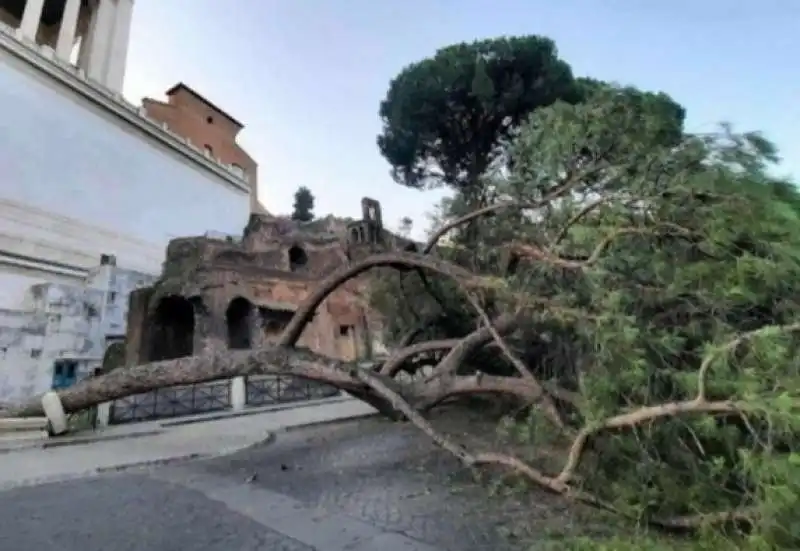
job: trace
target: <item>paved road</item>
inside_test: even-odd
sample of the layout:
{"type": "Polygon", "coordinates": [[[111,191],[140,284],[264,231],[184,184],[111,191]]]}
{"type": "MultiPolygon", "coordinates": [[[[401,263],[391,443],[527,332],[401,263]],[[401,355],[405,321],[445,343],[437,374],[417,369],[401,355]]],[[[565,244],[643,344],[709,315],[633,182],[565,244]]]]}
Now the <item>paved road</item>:
{"type": "Polygon", "coordinates": [[[314,551],[314,548],[293,540],[242,515],[231,511],[223,504],[209,499],[199,492],[177,486],[166,485],[161,481],[142,474],[122,474],[14,489],[0,493],[0,548],[9,550],[66,551],[231,551],[314,551]]]}
{"type": "Polygon", "coordinates": [[[191,469],[235,480],[256,474],[255,484],[293,497],[307,504],[338,511],[388,530],[398,532],[449,551],[517,551],[530,549],[523,541],[542,541],[545,531],[573,532],[576,520],[567,510],[563,501],[546,494],[533,494],[523,501],[510,498],[490,497],[485,488],[475,485],[473,476],[462,469],[450,457],[435,449],[424,436],[411,426],[390,424],[379,417],[283,434],[270,447],[252,448],[230,456],[194,463],[191,469]]]}
{"type": "Polygon", "coordinates": [[[181,551],[188,548],[197,551],[375,551],[514,551],[530,549],[521,539],[520,525],[550,527],[554,521],[568,526],[570,519],[558,503],[545,495],[523,503],[508,499],[494,501],[448,458],[435,451],[413,428],[393,425],[376,419],[303,429],[279,435],[275,443],[241,451],[230,456],[0,491],[0,548],[45,551],[181,551]]]}

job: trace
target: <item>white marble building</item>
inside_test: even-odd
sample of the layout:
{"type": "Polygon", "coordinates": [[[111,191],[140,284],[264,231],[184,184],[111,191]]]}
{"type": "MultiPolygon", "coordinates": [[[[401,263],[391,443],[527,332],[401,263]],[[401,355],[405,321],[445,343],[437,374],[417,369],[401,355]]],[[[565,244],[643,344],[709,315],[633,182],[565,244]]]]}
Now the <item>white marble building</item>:
{"type": "MultiPolygon", "coordinates": [[[[249,187],[237,172],[143,114],[143,110],[121,98],[134,0],[0,0],[0,167],[0,344],[0,378],[0,401],[19,399],[48,389],[53,379],[53,363],[67,357],[86,355],[81,346],[57,343],[54,331],[29,330],[42,324],[54,307],[41,301],[47,293],[89,293],[105,287],[97,280],[101,255],[116,257],[116,271],[152,276],[159,274],[167,241],[173,237],[203,234],[208,231],[240,235],[250,211],[249,187]],[[24,333],[23,341],[51,339],[40,346],[18,346],[20,332],[24,333]]],[[[116,299],[127,304],[127,295],[116,299]]],[[[103,354],[92,348],[92,357],[103,354]]]]}

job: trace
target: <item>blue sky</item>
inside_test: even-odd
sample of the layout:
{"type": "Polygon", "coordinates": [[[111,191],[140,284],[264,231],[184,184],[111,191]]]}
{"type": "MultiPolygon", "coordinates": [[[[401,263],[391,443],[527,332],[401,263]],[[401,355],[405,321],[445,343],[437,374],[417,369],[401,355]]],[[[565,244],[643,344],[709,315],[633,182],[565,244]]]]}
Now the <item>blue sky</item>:
{"type": "Polygon", "coordinates": [[[539,34],[554,38],[562,57],[572,65],[575,74],[665,91],[688,108],[688,129],[711,131],[718,121],[731,121],[737,130],[760,130],[779,145],[784,161],[779,173],[800,176],[800,4],[795,0],[673,0],[669,2],[638,0],[216,0],[136,0],[125,93],[134,102],[146,95],[158,98],[175,82],[184,81],[247,125],[239,140],[260,164],[261,199],[271,212],[290,212],[295,188],[305,184],[317,198],[317,214],[358,215],[360,198],[367,195],[382,202],[385,222],[392,227],[404,215],[415,220],[415,235],[427,224],[425,215],[442,194],[409,190],[393,182],[374,142],[381,126],[376,112],[390,80],[403,66],[432,54],[437,48],[456,42],[506,35],[539,34]]]}

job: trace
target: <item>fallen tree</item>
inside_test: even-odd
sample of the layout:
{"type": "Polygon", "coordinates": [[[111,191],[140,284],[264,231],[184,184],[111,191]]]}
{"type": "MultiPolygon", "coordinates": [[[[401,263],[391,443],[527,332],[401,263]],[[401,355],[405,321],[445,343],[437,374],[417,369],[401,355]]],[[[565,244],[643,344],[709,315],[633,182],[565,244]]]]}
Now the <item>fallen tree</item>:
{"type": "MultiPolygon", "coordinates": [[[[120,369],[58,392],[66,411],[74,412],[102,402],[163,387],[255,374],[288,375],[331,384],[371,404],[389,416],[402,416],[467,466],[500,466],[551,492],[613,512],[638,524],[687,531],[754,549],[793,548],[800,537],[790,520],[800,511],[800,458],[797,448],[800,419],[798,341],[800,298],[800,197],[791,186],[765,175],[768,145],[756,135],[687,136],[680,144],[662,144],[652,114],[625,91],[604,91],[590,105],[557,104],[534,115],[511,148],[513,174],[491,182],[497,201],[445,223],[419,252],[379,254],[329,275],[300,307],[274,347],[249,351],[228,351],[120,369]],[[294,346],[312,315],[329,294],[350,279],[376,268],[398,268],[397,273],[375,284],[375,300],[395,319],[396,346],[389,359],[344,363],[294,346]],[[513,439],[535,446],[554,446],[563,451],[563,465],[553,471],[517,455],[496,450],[470,450],[433,428],[424,413],[447,400],[476,395],[509,397],[531,414],[509,422],[513,439]],[[460,247],[458,228],[479,221],[480,239],[460,247]],[[458,334],[445,334],[455,326],[436,326],[449,316],[472,322],[458,334]],[[402,314],[403,308],[431,314],[430,327],[402,314]],[[419,365],[432,369],[407,381],[397,376],[419,365]],[[447,232],[457,235],[452,248],[436,247],[447,232]],[[404,292],[405,305],[390,302],[404,292]],[[470,262],[458,262],[466,247],[470,262]],[[436,288],[435,299],[424,289],[436,288]]],[[[40,415],[41,403],[36,400],[1,415],[40,415]]],[[[475,239],[475,225],[464,238],[475,239]]]]}

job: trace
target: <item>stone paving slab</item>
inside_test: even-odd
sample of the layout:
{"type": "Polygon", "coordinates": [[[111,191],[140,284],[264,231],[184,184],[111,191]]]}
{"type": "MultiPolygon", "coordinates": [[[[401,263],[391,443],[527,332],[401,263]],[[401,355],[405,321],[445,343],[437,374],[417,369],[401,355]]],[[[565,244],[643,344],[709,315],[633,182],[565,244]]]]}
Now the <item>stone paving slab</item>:
{"type": "MultiPolygon", "coordinates": [[[[289,497],[303,507],[337,513],[377,527],[384,532],[402,535],[422,549],[420,542],[448,551],[518,551],[531,548],[545,534],[578,532],[582,524],[565,501],[541,491],[527,492],[523,495],[493,495],[454,459],[434,446],[426,436],[408,423],[391,423],[378,417],[276,434],[276,440],[268,446],[251,448],[226,456],[162,468],[157,471],[191,480],[192,473],[200,480],[207,476],[221,479],[235,486],[249,480],[250,485],[289,497]]],[[[354,543],[354,549],[381,551],[384,540],[392,543],[397,537],[380,536],[369,543],[354,543]]]]}
{"type": "Polygon", "coordinates": [[[442,551],[436,547],[395,532],[389,532],[373,524],[339,512],[308,506],[299,500],[245,481],[237,483],[228,478],[219,477],[187,468],[176,467],[151,471],[151,477],[199,491],[210,499],[225,504],[228,508],[288,537],[320,551],[365,551],[370,550],[393,551],[442,551]]]}

